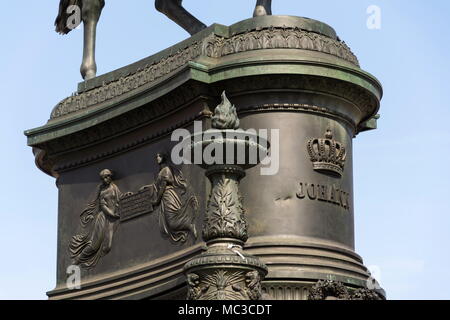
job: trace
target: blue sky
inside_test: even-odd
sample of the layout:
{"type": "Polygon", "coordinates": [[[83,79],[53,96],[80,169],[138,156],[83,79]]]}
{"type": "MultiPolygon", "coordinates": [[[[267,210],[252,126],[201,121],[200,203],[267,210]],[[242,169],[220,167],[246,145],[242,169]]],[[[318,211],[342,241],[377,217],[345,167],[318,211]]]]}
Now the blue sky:
{"type": "MultiPolygon", "coordinates": [[[[357,55],[363,68],[378,77],[385,90],[378,130],[359,135],[355,140],[354,163],[356,251],[364,258],[366,266],[375,266],[380,272],[382,285],[391,299],[450,299],[450,282],[447,272],[450,261],[450,207],[449,196],[450,170],[446,167],[450,160],[450,131],[448,127],[450,112],[446,95],[449,91],[450,64],[448,60],[450,32],[448,17],[450,2],[443,0],[325,0],[319,1],[273,0],[273,13],[310,17],[330,24],[357,55]],[[381,30],[370,30],[366,27],[367,9],[371,4],[381,7],[382,21],[381,30]]],[[[2,46],[0,51],[1,131],[0,139],[2,150],[0,161],[2,170],[0,222],[0,299],[46,299],[45,292],[54,288],[56,275],[57,193],[54,179],[45,175],[35,167],[31,148],[27,147],[23,131],[46,123],[52,109],[59,101],[73,92],[80,80],[79,69],[82,46],[82,29],[76,30],[68,36],[60,36],[53,32],[53,23],[58,7],[58,1],[28,1],[26,5],[19,1],[11,1],[0,12],[2,46]]],[[[186,38],[187,34],[164,16],[154,11],[153,0],[107,1],[98,32],[98,66],[100,75],[155,53],[186,38]]],[[[208,25],[215,22],[227,25],[251,17],[255,1],[231,0],[185,0],[185,6],[208,25]]]]}

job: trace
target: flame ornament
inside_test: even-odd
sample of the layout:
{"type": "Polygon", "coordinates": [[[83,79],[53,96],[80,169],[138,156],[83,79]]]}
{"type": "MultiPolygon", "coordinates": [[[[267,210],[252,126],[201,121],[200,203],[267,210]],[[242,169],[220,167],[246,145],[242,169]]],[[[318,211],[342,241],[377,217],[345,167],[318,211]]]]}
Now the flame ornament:
{"type": "Polygon", "coordinates": [[[224,90],[221,96],[222,101],[215,109],[214,114],[212,118],[212,128],[224,130],[229,129],[233,129],[235,130],[239,128],[240,122],[237,116],[236,110],[235,106],[231,104],[226,95],[224,90]]]}

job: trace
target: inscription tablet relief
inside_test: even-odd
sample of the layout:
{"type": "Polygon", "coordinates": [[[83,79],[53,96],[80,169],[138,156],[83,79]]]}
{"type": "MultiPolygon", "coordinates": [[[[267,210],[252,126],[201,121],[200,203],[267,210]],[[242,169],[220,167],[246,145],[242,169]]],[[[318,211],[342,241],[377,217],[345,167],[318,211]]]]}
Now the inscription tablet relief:
{"type": "Polygon", "coordinates": [[[146,214],[151,213],[155,210],[153,204],[156,199],[156,190],[153,186],[153,188],[147,188],[143,189],[136,193],[130,193],[122,197],[119,203],[119,209],[120,221],[123,222],[137,217],[146,214]]]}

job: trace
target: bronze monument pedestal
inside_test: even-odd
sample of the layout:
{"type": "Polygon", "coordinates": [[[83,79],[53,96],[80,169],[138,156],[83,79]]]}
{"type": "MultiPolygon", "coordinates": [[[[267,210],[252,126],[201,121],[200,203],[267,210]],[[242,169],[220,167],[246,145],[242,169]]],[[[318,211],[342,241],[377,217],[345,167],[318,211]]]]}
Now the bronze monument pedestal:
{"type": "Polygon", "coordinates": [[[181,127],[194,133],[194,121],[201,121],[203,131],[211,127],[211,116],[223,90],[236,107],[242,129],[269,130],[273,174],[261,175],[261,164],[248,169],[240,185],[248,228],[249,238],[244,248],[245,252],[259,258],[268,268],[268,273],[261,286],[265,297],[275,299],[318,299],[333,296],[339,298],[366,298],[369,274],[360,257],[354,252],[354,233],[352,141],[360,132],[375,128],[382,92],[380,82],[360,68],[356,57],[327,24],[308,19],[288,16],[263,16],[243,21],[231,26],[213,25],[188,39],[155,55],[123,68],[81,83],[77,95],[65,99],[54,108],[49,121],[45,126],[27,131],[28,143],[34,150],[38,167],[56,178],[59,192],[57,287],[48,293],[50,299],[186,299],[187,287],[183,266],[206,248],[197,230],[202,230],[211,185],[201,167],[193,165],[174,166],[157,153],[169,153],[178,141],[171,141],[171,132],[181,127]],[[68,266],[81,267],[81,289],[67,288],[68,266]]]}

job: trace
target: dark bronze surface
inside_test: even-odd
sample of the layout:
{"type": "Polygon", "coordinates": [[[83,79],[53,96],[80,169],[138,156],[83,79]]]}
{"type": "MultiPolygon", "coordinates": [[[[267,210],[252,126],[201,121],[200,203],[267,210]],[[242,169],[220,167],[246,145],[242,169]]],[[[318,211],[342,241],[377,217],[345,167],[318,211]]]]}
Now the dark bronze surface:
{"type": "MultiPolygon", "coordinates": [[[[57,286],[49,293],[50,299],[166,299],[185,298],[188,292],[191,299],[203,295],[217,298],[229,295],[252,299],[257,291],[273,299],[307,299],[311,288],[322,279],[342,284],[350,292],[367,289],[370,276],[360,257],[355,253],[353,181],[353,139],[361,132],[375,128],[382,92],[381,84],[371,75],[360,69],[357,58],[328,25],[310,19],[280,16],[262,16],[240,22],[230,27],[215,25],[168,49],[126,67],[81,83],[77,95],[65,99],[55,107],[47,124],[26,132],[28,143],[33,149],[38,167],[56,178],[59,192],[57,286]],[[204,130],[229,123],[227,117],[211,117],[224,89],[235,107],[241,129],[279,129],[279,140],[274,134],[269,136],[271,152],[279,154],[279,170],[273,175],[261,175],[262,164],[245,170],[245,178],[240,180],[243,171],[231,166],[227,175],[231,175],[230,186],[221,180],[219,172],[194,165],[171,166],[170,173],[153,160],[158,153],[169,152],[178,141],[170,141],[173,130],[183,128],[194,134],[194,120],[200,121],[204,130]],[[94,268],[82,268],[82,289],[68,290],[66,269],[74,262],[68,249],[72,236],[80,234],[80,215],[90,201],[98,199],[98,175],[105,167],[115,174],[112,183],[124,194],[119,200],[120,223],[113,235],[109,252],[101,256],[94,268]],[[246,220],[246,232],[230,233],[235,239],[248,239],[240,252],[249,264],[238,264],[243,260],[236,252],[230,263],[239,266],[232,274],[215,269],[198,275],[209,259],[194,260],[207,249],[195,232],[203,229],[211,190],[222,181],[225,188],[237,189],[237,179],[246,220]],[[169,222],[165,230],[161,225],[168,212],[160,208],[167,203],[182,203],[176,208],[189,207],[189,217],[181,229],[169,222]],[[167,186],[176,187],[175,177],[180,171],[187,184],[186,192],[167,193],[167,186]],[[269,269],[260,290],[255,270],[264,273],[264,264],[269,269]],[[184,232],[183,241],[169,241],[171,232],[184,232]],[[192,261],[198,261],[188,270],[197,270],[186,278],[182,268],[192,261]],[[210,286],[207,292],[203,284],[207,275],[210,286]],[[193,201],[188,201],[192,195],[198,200],[198,211],[193,201]],[[218,278],[225,287],[216,286],[218,278]]],[[[214,247],[217,255],[237,248],[214,247]]],[[[175,216],[182,211],[172,210],[175,216]]],[[[230,243],[243,245],[236,240],[230,243]]],[[[365,297],[371,293],[359,293],[365,297]]]]}

